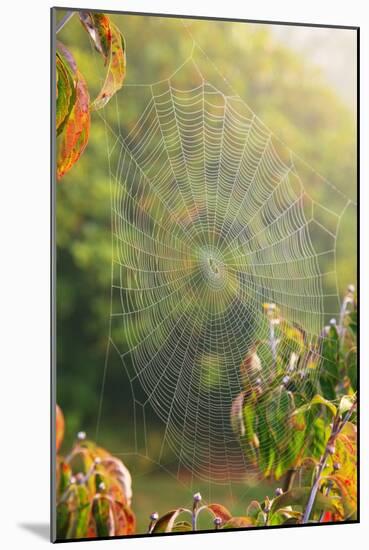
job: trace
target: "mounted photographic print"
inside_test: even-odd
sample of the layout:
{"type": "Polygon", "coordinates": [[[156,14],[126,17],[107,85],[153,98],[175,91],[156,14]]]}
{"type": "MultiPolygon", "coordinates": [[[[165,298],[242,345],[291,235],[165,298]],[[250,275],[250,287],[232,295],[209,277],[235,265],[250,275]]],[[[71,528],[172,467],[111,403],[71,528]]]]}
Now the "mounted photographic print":
{"type": "Polygon", "coordinates": [[[357,439],[358,409],[357,328],[358,152],[358,28],[53,8],[52,15],[52,540],[57,541],[182,534],[243,530],[358,522],[357,439]]]}

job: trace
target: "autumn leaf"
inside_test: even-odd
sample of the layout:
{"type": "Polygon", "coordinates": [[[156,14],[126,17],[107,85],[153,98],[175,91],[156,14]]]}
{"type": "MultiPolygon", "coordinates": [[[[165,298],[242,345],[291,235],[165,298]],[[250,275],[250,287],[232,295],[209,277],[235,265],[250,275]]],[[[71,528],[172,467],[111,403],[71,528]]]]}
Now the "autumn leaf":
{"type": "Polygon", "coordinates": [[[104,64],[108,65],[107,72],[104,83],[97,97],[91,104],[91,110],[98,110],[105,106],[112,96],[122,87],[126,71],[126,59],[124,38],[118,29],[105,14],[85,11],[80,11],[80,19],[82,24],[90,36],[94,44],[96,49],[102,56],[104,60],[104,64]]]}
{"type": "Polygon", "coordinates": [[[89,95],[86,83],[84,78],[77,68],[75,75],[75,81],[76,97],[74,105],[67,121],[65,127],[58,144],[57,169],[57,178],[59,180],[70,170],[80,157],[84,150],[88,142],[90,126],[89,95]]]}
{"type": "Polygon", "coordinates": [[[96,13],[83,10],[79,12],[80,21],[90,36],[94,44],[97,51],[103,56],[105,64],[107,63],[109,57],[112,39],[111,24],[108,16],[103,13],[96,13]]]}
{"type": "Polygon", "coordinates": [[[72,73],[70,67],[61,54],[57,52],[56,55],[56,127],[57,135],[60,135],[64,128],[73,107],[75,100],[75,87],[72,73]]]}
{"type": "Polygon", "coordinates": [[[221,522],[226,522],[232,518],[232,517],[229,511],[223,505],[215,503],[206,506],[207,509],[212,513],[214,517],[218,517],[223,521],[221,522]]]}
{"type": "Polygon", "coordinates": [[[136,521],[133,513],[129,507],[125,506],[122,502],[114,501],[113,510],[115,521],[115,535],[119,536],[122,535],[129,535],[135,532],[136,521]]]}
{"type": "Polygon", "coordinates": [[[104,107],[113,95],[122,87],[126,72],[126,61],[125,44],[124,39],[118,28],[114,24],[110,22],[111,42],[108,58],[108,65],[107,72],[104,83],[97,97],[90,105],[91,110],[98,110],[104,107]]]}

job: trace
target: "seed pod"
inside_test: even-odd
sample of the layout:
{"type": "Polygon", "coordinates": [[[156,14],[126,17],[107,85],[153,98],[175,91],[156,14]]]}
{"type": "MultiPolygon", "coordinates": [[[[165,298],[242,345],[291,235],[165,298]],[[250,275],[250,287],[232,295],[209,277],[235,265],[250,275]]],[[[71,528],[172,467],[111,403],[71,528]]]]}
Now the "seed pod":
{"type": "Polygon", "coordinates": [[[215,529],[218,530],[222,523],[222,521],[220,517],[215,517],[214,520],[215,529]]]}

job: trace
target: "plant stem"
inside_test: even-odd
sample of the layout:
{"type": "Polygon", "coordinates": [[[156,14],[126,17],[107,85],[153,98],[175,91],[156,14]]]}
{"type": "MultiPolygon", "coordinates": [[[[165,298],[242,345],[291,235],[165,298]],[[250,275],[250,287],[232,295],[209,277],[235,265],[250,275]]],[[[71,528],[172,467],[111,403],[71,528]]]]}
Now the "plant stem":
{"type": "Polygon", "coordinates": [[[309,497],[304,514],[302,520],[302,524],[308,523],[315,500],[319,487],[321,479],[321,475],[325,467],[328,457],[331,453],[330,452],[329,447],[333,445],[334,446],[335,441],[337,437],[344,427],[350,418],[356,405],[356,399],[347,413],[345,417],[340,421],[338,416],[334,419],[331,435],[328,440],[325,451],[320,461],[317,471],[314,483],[313,483],[309,497]]]}
{"type": "Polygon", "coordinates": [[[62,29],[69,21],[73,16],[75,13],[75,11],[67,11],[67,13],[65,15],[56,26],[56,34],[58,34],[62,29]]]}
{"type": "Polygon", "coordinates": [[[326,464],[328,458],[328,454],[327,448],[321,460],[317,471],[316,478],[313,484],[309,497],[307,504],[302,520],[302,524],[306,524],[308,522],[315,500],[319,487],[321,474],[326,464]]]}

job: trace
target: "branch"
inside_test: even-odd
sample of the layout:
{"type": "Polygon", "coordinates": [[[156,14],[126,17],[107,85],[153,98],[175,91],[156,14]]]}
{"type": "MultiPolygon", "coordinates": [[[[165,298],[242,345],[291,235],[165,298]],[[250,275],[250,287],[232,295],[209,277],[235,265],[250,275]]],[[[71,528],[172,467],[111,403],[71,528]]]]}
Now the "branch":
{"type": "Polygon", "coordinates": [[[73,16],[75,13],[75,11],[67,11],[67,13],[65,15],[56,26],[56,34],[58,34],[64,27],[69,21],[73,16]]]}
{"type": "Polygon", "coordinates": [[[318,469],[316,475],[315,480],[312,487],[304,514],[302,520],[302,524],[308,523],[315,500],[319,487],[321,479],[321,475],[324,469],[327,462],[328,457],[332,454],[332,447],[334,448],[335,441],[337,437],[344,427],[350,418],[356,406],[356,399],[350,409],[342,420],[343,421],[339,422],[339,418],[336,417],[332,428],[332,432],[327,444],[325,451],[320,461],[318,469]]]}

